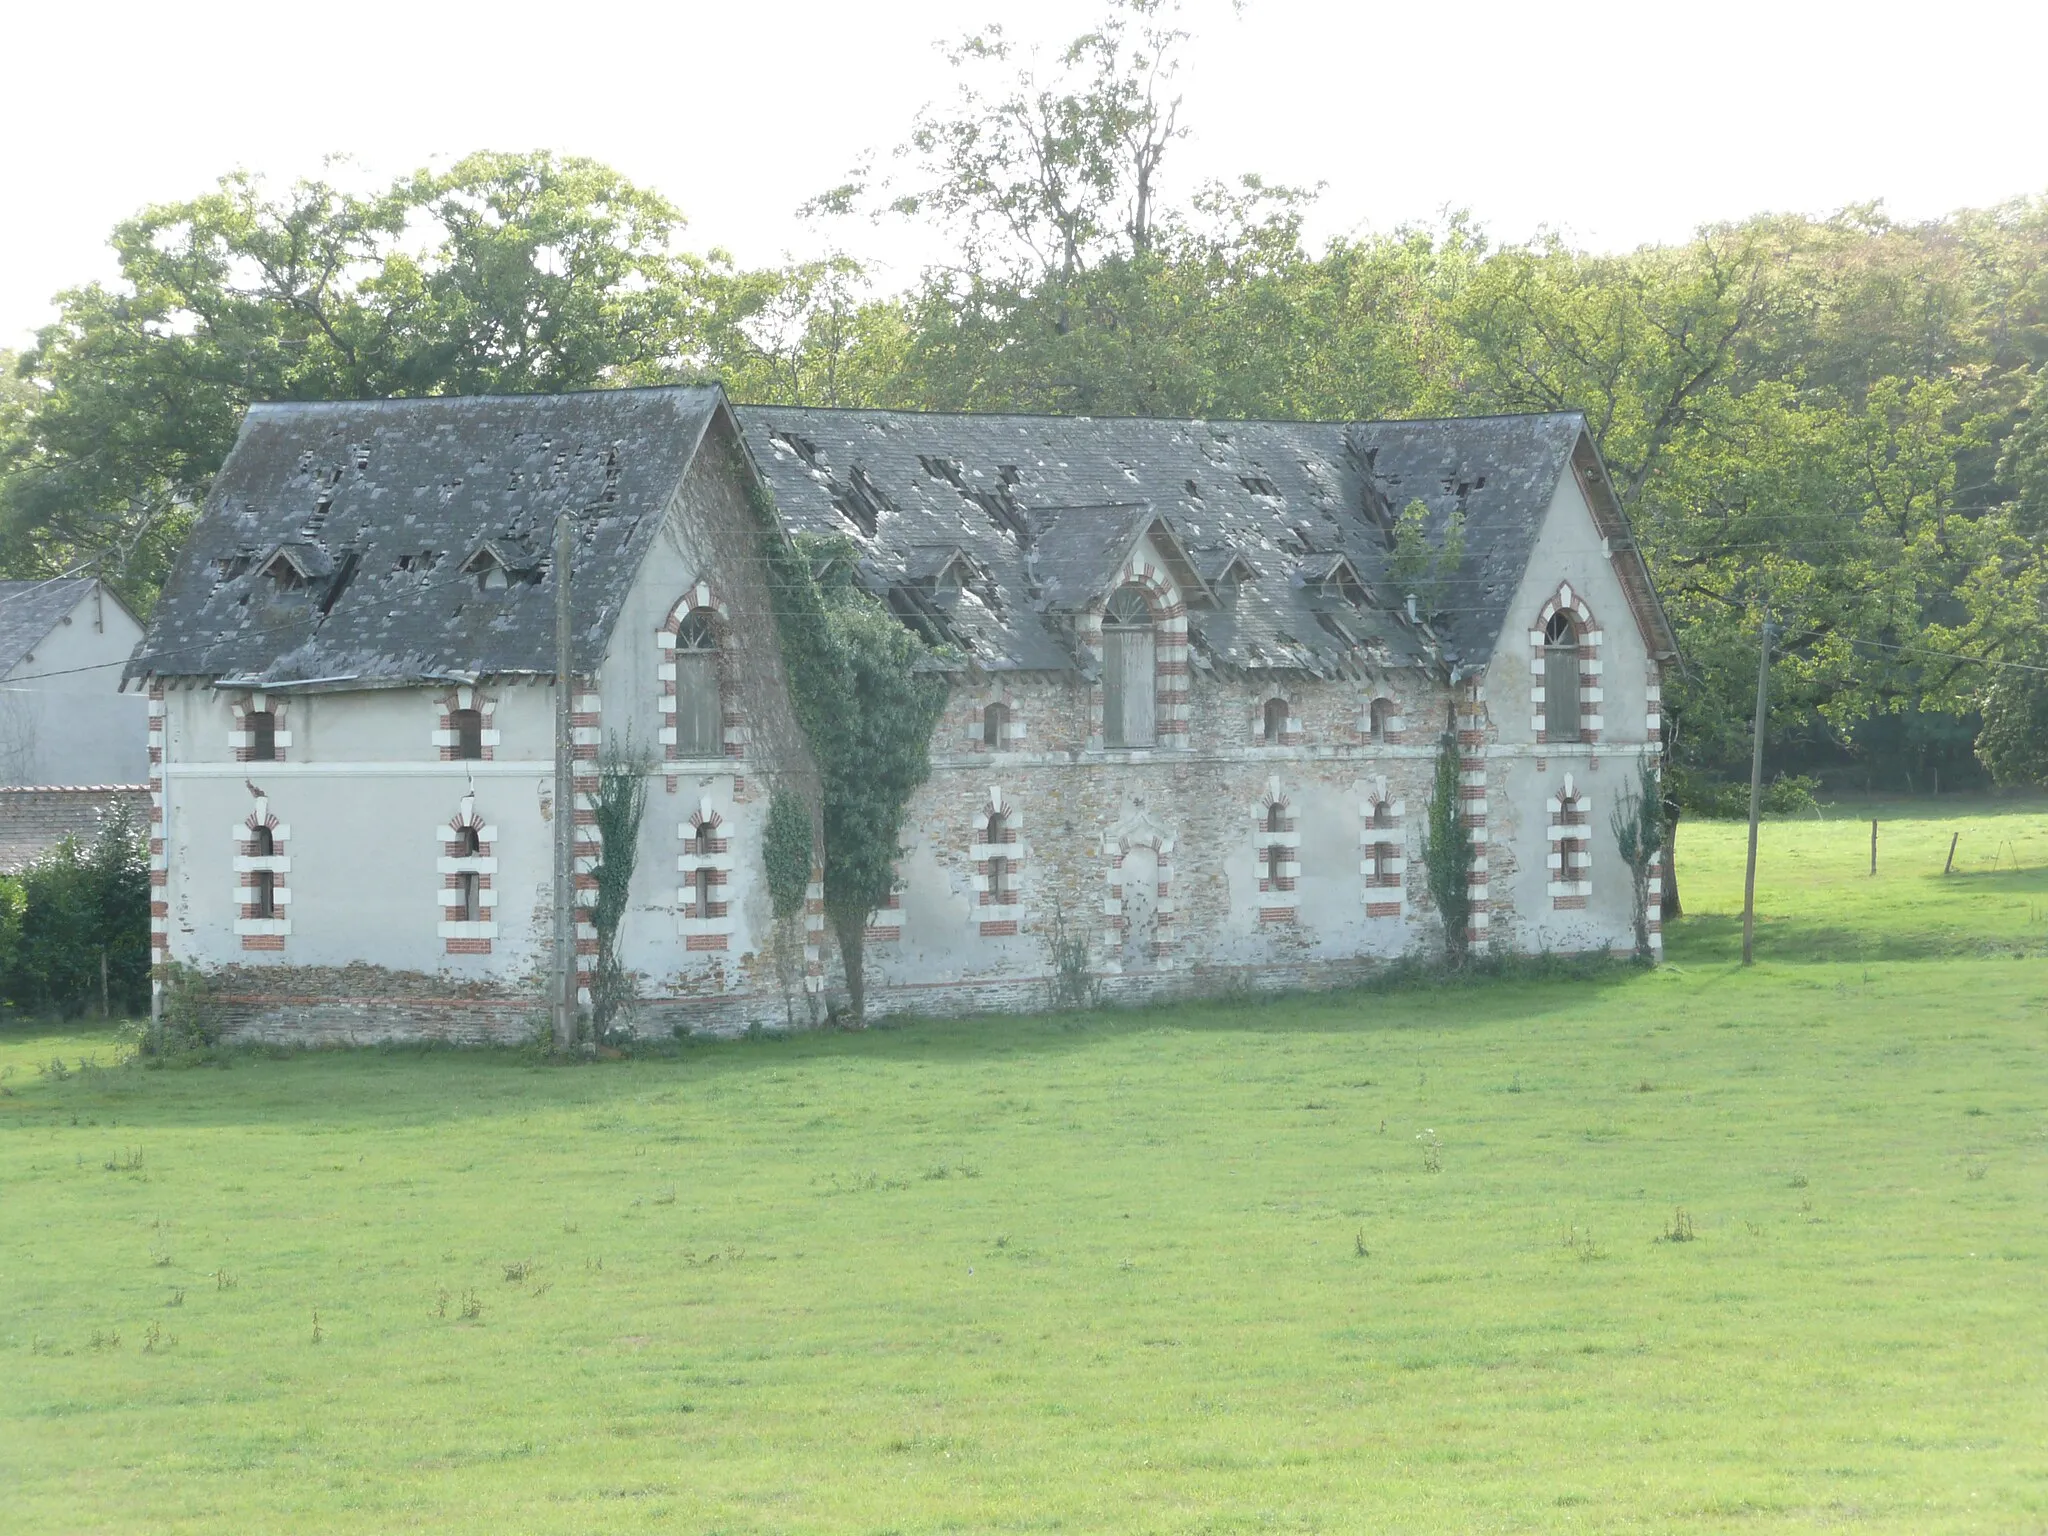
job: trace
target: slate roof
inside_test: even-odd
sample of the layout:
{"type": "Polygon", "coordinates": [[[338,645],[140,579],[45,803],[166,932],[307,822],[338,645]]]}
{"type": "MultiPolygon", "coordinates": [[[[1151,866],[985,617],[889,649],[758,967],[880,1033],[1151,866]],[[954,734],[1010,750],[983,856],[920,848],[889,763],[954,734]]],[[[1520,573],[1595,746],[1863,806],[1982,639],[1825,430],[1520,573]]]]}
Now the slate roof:
{"type": "Polygon", "coordinates": [[[0,581],[0,676],[4,676],[27,657],[58,623],[92,592],[95,577],[77,577],[43,581],[0,581]]]}
{"type": "Polygon", "coordinates": [[[147,638],[127,673],[294,682],[379,683],[492,674],[553,674],[552,524],[564,507],[580,512],[575,585],[575,665],[595,669],[621,602],[724,396],[716,387],[599,391],[557,396],[440,398],[370,402],[259,404],[251,409],[157,606],[147,638]],[[483,564],[504,573],[502,586],[485,586],[483,564]]]}
{"type": "MultiPolygon", "coordinates": [[[[1600,471],[1582,417],[1574,413],[1363,423],[1225,422],[897,412],[741,405],[734,413],[792,531],[847,536],[861,551],[860,579],[916,624],[940,610],[940,634],[984,669],[1071,670],[1079,663],[1065,616],[1102,593],[1124,554],[1144,529],[1159,527],[1189,558],[1191,645],[1198,668],[1302,670],[1322,675],[1434,659],[1480,665],[1491,655],[1555,488],[1576,457],[1599,501],[1600,471]],[[1465,557],[1430,630],[1406,623],[1405,594],[1388,570],[1395,517],[1417,498],[1428,506],[1427,533],[1439,540],[1452,512],[1463,512],[1465,557]],[[933,586],[931,548],[959,549],[983,574],[955,594],[933,586]]],[[[1614,506],[1595,506],[1604,530],[1628,551],[1626,525],[1614,506]]],[[[1670,648],[1644,575],[1653,652],[1670,648]]]]}

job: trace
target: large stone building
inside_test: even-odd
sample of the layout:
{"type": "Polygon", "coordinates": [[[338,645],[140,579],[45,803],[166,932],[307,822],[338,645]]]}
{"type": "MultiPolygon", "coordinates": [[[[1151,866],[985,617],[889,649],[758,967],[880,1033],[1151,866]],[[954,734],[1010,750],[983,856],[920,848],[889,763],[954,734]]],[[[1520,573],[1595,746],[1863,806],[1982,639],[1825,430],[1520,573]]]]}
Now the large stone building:
{"type": "Polygon", "coordinates": [[[1633,885],[1614,848],[1608,815],[1660,743],[1659,676],[1674,643],[1583,422],[1576,414],[1359,424],[1217,423],[729,407],[715,389],[255,408],[219,477],[133,669],[152,697],[158,952],[217,973],[241,1028],[297,1038],[508,1037],[538,1026],[550,929],[552,522],[577,513],[575,700],[582,821],[602,741],[655,753],[621,955],[638,982],[637,1027],[725,1029],[812,1016],[838,965],[815,911],[792,946],[770,911],[759,834],[775,788],[815,799],[815,777],[784,693],[753,489],[766,483],[789,531],[841,535],[863,584],[934,645],[951,691],[907,825],[897,897],[872,916],[865,950],[873,1010],[1034,1007],[1064,978],[1113,997],[1338,982],[1439,940],[1417,856],[1439,741],[1456,731],[1464,812],[1478,839],[1473,938],[1519,951],[1632,948],[1633,885]],[[1395,536],[1418,501],[1422,540],[1395,536]]]}

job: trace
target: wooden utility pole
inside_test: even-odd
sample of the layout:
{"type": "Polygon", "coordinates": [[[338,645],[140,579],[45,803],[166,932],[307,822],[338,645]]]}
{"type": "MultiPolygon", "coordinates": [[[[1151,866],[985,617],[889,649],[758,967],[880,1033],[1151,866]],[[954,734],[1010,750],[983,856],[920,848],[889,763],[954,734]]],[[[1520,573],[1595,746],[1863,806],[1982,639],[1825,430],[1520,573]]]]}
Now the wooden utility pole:
{"type": "Polygon", "coordinates": [[[1772,635],[1771,621],[1767,607],[1763,615],[1756,706],[1753,728],[1752,776],[1748,824],[1748,839],[1741,962],[1745,967],[1753,964],[1754,897],[1761,800],[1762,770],[1768,696],[1768,673],[1772,635]]]}
{"type": "Polygon", "coordinates": [[[1874,878],[1877,873],[1878,855],[1879,823],[1874,817],[1871,824],[1870,861],[1870,876],[1874,878]]]}
{"type": "Polygon", "coordinates": [[[574,1049],[577,1007],[574,908],[574,853],[575,849],[572,638],[571,584],[574,532],[571,515],[565,511],[557,519],[554,550],[556,707],[555,712],[553,908],[553,1044],[557,1053],[574,1049]]]}

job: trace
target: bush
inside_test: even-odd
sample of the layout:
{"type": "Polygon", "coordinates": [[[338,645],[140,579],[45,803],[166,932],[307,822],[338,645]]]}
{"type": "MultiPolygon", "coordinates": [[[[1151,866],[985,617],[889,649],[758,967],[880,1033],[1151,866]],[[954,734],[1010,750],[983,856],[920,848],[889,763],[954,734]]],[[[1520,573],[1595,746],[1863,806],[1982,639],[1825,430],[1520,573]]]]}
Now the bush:
{"type": "Polygon", "coordinates": [[[0,930],[14,929],[12,943],[0,933],[0,992],[17,1007],[29,1012],[74,1017],[105,1006],[110,1013],[135,1013],[147,1009],[149,994],[149,887],[146,849],[138,827],[124,805],[117,810],[90,846],[68,838],[27,868],[15,883],[20,893],[18,921],[10,921],[4,914],[12,898],[0,895],[0,930]]]}

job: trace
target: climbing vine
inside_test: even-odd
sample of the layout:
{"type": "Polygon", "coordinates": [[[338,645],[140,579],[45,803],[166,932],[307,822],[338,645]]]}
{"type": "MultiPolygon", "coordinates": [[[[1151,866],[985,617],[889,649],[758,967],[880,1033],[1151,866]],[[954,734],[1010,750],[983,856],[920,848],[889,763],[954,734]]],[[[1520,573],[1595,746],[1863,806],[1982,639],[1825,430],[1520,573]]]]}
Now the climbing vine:
{"type": "Polygon", "coordinates": [[[635,992],[632,978],[618,959],[618,935],[628,904],[645,805],[646,778],[652,764],[646,754],[635,750],[630,741],[608,745],[600,761],[593,811],[601,854],[593,872],[597,891],[591,919],[597,934],[598,950],[592,986],[593,1025],[597,1039],[603,1040],[614,1028],[618,1016],[632,1002],[635,992]]]}
{"type": "Polygon", "coordinates": [[[1632,880],[1634,931],[1637,958],[1645,962],[1655,959],[1648,926],[1649,905],[1648,885],[1650,869],[1667,842],[1662,800],[1651,760],[1647,755],[1639,763],[1638,784],[1623,793],[1612,814],[1611,825],[1621,859],[1630,871],[1632,880]]]}
{"type": "Polygon", "coordinates": [[[894,883],[904,814],[911,795],[929,774],[929,739],[944,708],[947,686],[941,673],[923,668],[933,654],[856,583],[843,541],[786,537],[771,491],[757,481],[749,486],[749,499],[758,521],[792,705],[819,771],[821,781],[825,912],[839,941],[854,1022],[865,1019],[864,939],[868,917],[888,899],[894,883]],[[820,568],[835,573],[822,582],[813,573],[820,568]]]}
{"type": "Polygon", "coordinates": [[[763,832],[763,855],[774,922],[773,950],[777,976],[790,1028],[799,1027],[797,1004],[802,977],[805,934],[803,919],[814,854],[812,813],[802,799],[788,790],[778,789],[772,794],[763,832]]]}
{"type": "Polygon", "coordinates": [[[1460,789],[1460,753],[1455,732],[1444,733],[1437,759],[1423,852],[1429,892],[1443,923],[1446,959],[1453,966],[1463,965],[1469,953],[1470,877],[1473,861],[1473,839],[1462,812],[1460,789]]]}

